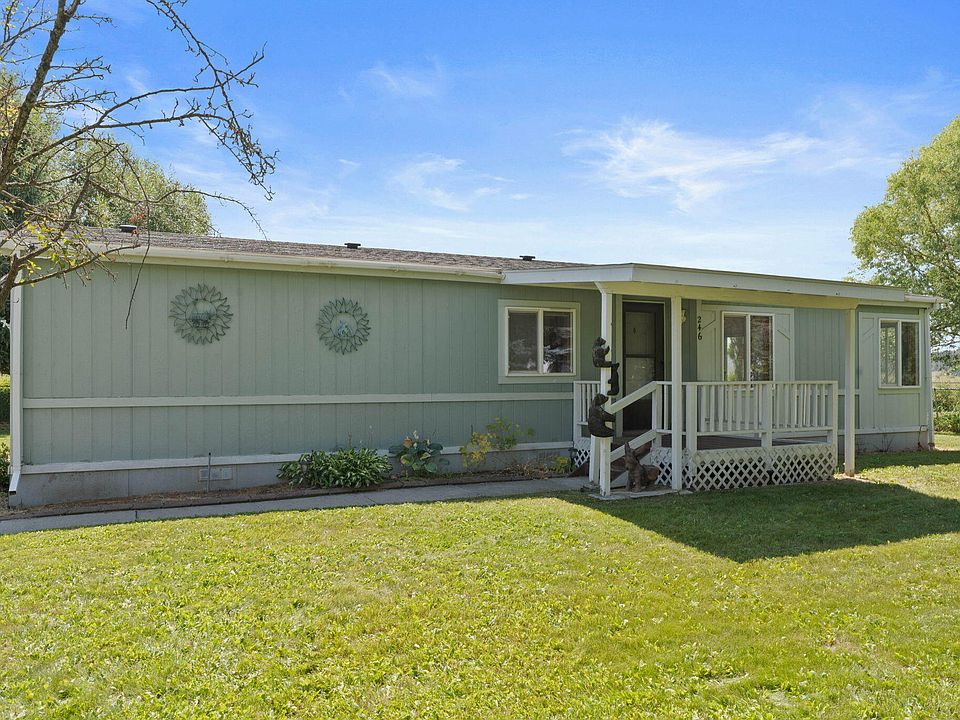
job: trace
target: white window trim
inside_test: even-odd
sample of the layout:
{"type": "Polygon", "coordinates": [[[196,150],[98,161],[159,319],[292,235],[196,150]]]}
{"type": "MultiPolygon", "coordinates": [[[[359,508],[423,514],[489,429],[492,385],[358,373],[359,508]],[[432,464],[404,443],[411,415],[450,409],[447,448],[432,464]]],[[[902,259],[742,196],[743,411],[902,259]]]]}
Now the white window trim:
{"type": "MultiPolygon", "coordinates": [[[[776,319],[774,314],[769,312],[735,311],[721,311],[721,322],[719,331],[720,350],[719,354],[720,364],[720,378],[726,383],[726,349],[724,341],[725,337],[725,321],[728,316],[746,317],[746,327],[745,332],[747,349],[745,366],[748,375],[752,375],[752,354],[750,324],[750,317],[766,317],[770,319],[771,340],[770,345],[770,380],[776,379],[776,354],[775,350],[776,340],[776,319]]],[[[749,377],[740,381],[728,381],[731,382],[762,382],[749,377]]]]}
{"type": "Polygon", "coordinates": [[[877,380],[879,389],[917,389],[921,387],[922,380],[920,364],[922,355],[921,335],[922,327],[919,319],[908,319],[889,317],[879,317],[877,321],[877,380]],[[916,340],[917,374],[917,384],[907,385],[902,384],[902,327],[903,323],[914,323],[917,327],[916,340]],[[896,362],[897,384],[885,384],[882,380],[882,328],[884,323],[896,323],[896,362]]]}
{"type": "Polygon", "coordinates": [[[579,365],[578,361],[579,351],[579,303],[569,302],[514,300],[499,300],[499,364],[499,383],[532,382],[544,383],[555,382],[568,383],[578,378],[579,365]],[[542,352],[543,312],[571,312],[571,373],[546,373],[541,371],[509,371],[508,343],[509,331],[508,314],[510,310],[531,312],[536,311],[538,315],[538,367],[543,368],[542,352]]]}

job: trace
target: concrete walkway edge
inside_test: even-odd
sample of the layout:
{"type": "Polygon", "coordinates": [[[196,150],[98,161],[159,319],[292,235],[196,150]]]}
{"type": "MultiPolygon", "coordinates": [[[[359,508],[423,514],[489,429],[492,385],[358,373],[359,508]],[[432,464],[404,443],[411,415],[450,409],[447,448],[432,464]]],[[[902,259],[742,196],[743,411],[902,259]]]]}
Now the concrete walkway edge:
{"type": "Polygon", "coordinates": [[[0,520],[0,535],[42,530],[65,529],[142,521],[222,516],[280,511],[292,511],[408,503],[417,503],[484,498],[496,498],[523,495],[576,491],[584,484],[584,478],[550,478],[421,487],[401,488],[352,493],[269,500],[257,500],[219,504],[143,509],[124,509],[74,514],[0,520]]]}

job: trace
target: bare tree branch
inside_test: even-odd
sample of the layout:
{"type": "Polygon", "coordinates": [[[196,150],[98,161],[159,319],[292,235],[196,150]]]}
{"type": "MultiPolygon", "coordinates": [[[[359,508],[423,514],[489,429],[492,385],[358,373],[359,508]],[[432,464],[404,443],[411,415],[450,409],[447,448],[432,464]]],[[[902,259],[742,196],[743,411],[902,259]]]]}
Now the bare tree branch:
{"type": "Polygon", "coordinates": [[[201,39],[183,16],[184,0],[140,0],[159,16],[187,54],[199,61],[196,72],[182,81],[125,95],[111,81],[111,67],[104,54],[67,47],[67,34],[87,27],[113,24],[109,17],[85,9],[86,0],[35,0],[9,3],[0,10],[0,210],[0,253],[9,256],[9,270],[0,277],[0,306],[5,304],[12,287],[78,273],[83,281],[92,267],[103,267],[115,252],[145,243],[145,255],[149,251],[150,229],[156,209],[168,213],[188,196],[240,205],[263,234],[255,214],[244,202],[221,193],[179,185],[158,190],[142,177],[142,168],[121,135],[143,138],[151,128],[195,123],[210,133],[268,199],[273,196],[266,180],[275,168],[276,153],[264,149],[249,126],[250,114],[239,106],[238,92],[256,87],[255,69],[265,56],[262,47],[235,70],[224,56],[201,39]],[[132,246],[104,247],[84,225],[99,202],[134,208],[148,225],[144,236],[135,236],[132,246]]]}

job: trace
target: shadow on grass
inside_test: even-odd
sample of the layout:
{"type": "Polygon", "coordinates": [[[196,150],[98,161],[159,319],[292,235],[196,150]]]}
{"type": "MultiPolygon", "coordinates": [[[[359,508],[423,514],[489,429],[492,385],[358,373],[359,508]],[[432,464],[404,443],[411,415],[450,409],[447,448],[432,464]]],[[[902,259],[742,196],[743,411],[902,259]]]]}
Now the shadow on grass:
{"type": "Polygon", "coordinates": [[[861,546],[872,546],[936,534],[960,532],[960,502],[917,492],[896,484],[873,484],[856,481],[834,481],[818,484],[762,488],[618,502],[580,501],[610,515],[703,551],[740,562],[861,546]]]}
{"type": "Polygon", "coordinates": [[[932,450],[928,451],[916,451],[873,453],[860,455],[856,458],[858,470],[878,469],[889,467],[911,467],[949,465],[957,465],[960,469],[960,450],[932,450]]]}

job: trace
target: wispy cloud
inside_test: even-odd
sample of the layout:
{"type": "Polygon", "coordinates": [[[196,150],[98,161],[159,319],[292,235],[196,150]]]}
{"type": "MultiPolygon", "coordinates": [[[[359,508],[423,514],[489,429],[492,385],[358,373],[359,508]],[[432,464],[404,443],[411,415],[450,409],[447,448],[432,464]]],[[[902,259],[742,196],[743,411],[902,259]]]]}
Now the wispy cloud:
{"type": "Polygon", "coordinates": [[[353,174],[361,167],[361,163],[347,159],[338,159],[339,169],[339,177],[344,178],[353,174]]]}
{"type": "Polygon", "coordinates": [[[723,193],[773,175],[796,178],[856,170],[874,176],[888,174],[904,156],[904,148],[914,147],[919,139],[915,129],[925,121],[933,121],[932,132],[954,111],[960,99],[960,82],[933,71],[921,81],[908,87],[884,88],[857,86],[836,86],[824,89],[808,106],[800,110],[789,128],[777,128],[766,134],[746,138],[725,134],[703,134],[686,131],[671,123],[652,119],[624,119],[607,129],[575,131],[563,149],[566,154],[576,157],[592,169],[592,178],[623,197],[664,196],[678,209],[688,210],[723,193]]]}
{"type": "Polygon", "coordinates": [[[390,185],[394,188],[436,207],[459,212],[465,212],[471,209],[474,203],[479,199],[500,193],[500,187],[488,183],[478,184],[478,180],[499,180],[483,176],[475,176],[461,172],[463,160],[434,155],[406,164],[390,178],[390,185]]]}
{"type": "Polygon", "coordinates": [[[814,149],[820,141],[803,134],[775,133],[751,140],[739,140],[682,132],[666,122],[625,120],[613,129],[584,134],[564,147],[565,153],[586,157],[586,162],[594,168],[596,178],[617,194],[628,197],[651,195],[668,195],[678,208],[686,209],[724,191],[751,173],[761,172],[814,149]]]}
{"type": "Polygon", "coordinates": [[[379,91],[391,96],[404,99],[434,98],[442,93],[446,83],[445,74],[439,63],[435,62],[427,67],[397,66],[393,67],[380,63],[362,72],[361,78],[379,91]]]}
{"type": "MultiPolygon", "coordinates": [[[[241,171],[224,162],[197,163],[183,160],[172,163],[172,169],[178,178],[204,190],[217,192],[239,201],[252,210],[270,239],[305,237],[331,214],[338,195],[338,187],[329,183],[319,184],[316,179],[304,171],[283,166],[270,180],[275,193],[273,200],[266,202],[260,190],[246,181],[241,171]]],[[[244,226],[249,228],[242,233],[249,235],[256,228],[250,228],[250,218],[238,204],[209,201],[219,231],[228,234],[238,233],[237,227],[244,226]]]]}

